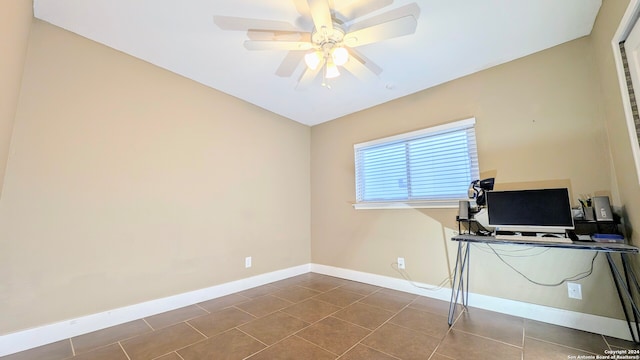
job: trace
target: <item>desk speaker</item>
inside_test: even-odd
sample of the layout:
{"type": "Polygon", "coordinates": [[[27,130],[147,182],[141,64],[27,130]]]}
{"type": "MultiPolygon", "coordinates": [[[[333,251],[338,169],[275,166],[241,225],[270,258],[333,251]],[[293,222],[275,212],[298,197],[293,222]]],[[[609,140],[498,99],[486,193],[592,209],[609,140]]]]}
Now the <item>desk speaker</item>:
{"type": "Polygon", "coordinates": [[[614,220],[608,196],[597,196],[592,198],[596,221],[612,221],[614,220]]]}
{"type": "Polygon", "coordinates": [[[459,201],[459,211],[458,218],[461,220],[469,220],[469,209],[470,205],[469,201],[466,201],[462,200],[464,201],[459,201]]]}

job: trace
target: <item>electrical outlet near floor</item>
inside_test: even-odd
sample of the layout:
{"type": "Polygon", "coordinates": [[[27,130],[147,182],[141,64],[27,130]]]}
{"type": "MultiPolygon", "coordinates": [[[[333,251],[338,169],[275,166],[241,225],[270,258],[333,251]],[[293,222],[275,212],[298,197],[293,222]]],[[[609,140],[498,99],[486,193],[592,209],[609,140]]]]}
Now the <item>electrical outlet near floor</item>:
{"type": "Polygon", "coordinates": [[[250,268],[252,265],[252,256],[251,258],[250,256],[245,258],[245,268],[250,268]]]}
{"type": "Polygon", "coordinates": [[[569,298],[578,299],[582,299],[581,285],[577,283],[569,283],[571,282],[567,283],[568,289],[568,294],[569,298]]]}
{"type": "Polygon", "coordinates": [[[405,269],[405,259],[402,257],[398,257],[397,262],[398,269],[405,269]]]}

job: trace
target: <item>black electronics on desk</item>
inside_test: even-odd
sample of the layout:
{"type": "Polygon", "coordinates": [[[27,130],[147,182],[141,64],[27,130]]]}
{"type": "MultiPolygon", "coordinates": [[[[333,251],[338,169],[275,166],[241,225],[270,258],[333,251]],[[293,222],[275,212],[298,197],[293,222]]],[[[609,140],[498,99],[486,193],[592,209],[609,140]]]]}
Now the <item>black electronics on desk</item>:
{"type": "Polygon", "coordinates": [[[574,229],[573,215],[570,203],[568,189],[564,188],[556,188],[552,189],[517,190],[491,191],[486,193],[487,208],[489,225],[499,231],[526,233],[546,233],[565,234],[567,230],[574,229]]]}

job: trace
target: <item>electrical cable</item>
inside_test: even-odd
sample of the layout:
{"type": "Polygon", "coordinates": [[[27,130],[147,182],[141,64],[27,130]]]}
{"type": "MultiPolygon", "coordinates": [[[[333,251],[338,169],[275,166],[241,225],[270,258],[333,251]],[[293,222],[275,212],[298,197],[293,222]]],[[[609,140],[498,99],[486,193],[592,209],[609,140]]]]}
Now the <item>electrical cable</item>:
{"type": "MultiPolygon", "coordinates": [[[[500,255],[510,257],[529,257],[538,256],[550,250],[550,248],[531,247],[527,247],[523,249],[504,250],[504,249],[500,251],[505,252],[500,255]],[[521,253],[527,251],[533,250],[534,249],[540,250],[536,253],[530,254],[514,255],[508,253],[521,253]]],[[[476,244],[471,244],[480,251],[491,254],[498,252],[494,249],[491,251],[487,250],[481,246],[476,244]]]]}
{"type": "Polygon", "coordinates": [[[450,280],[448,277],[443,279],[436,287],[427,287],[419,285],[412,280],[410,276],[406,271],[399,268],[398,269],[398,264],[397,262],[393,262],[392,264],[391,262],[391,267],[395,270],[402,276],[404,280],[408,281],[412,286],[425,290],[432,291],[437,291],[443,289],[444,287],[450,280]]]}
{"type": "Polygon", "coordinates": [[[497,253],[495,249],[491,245],[487,244],[487,245],[493,252],[502,262],[524,278],[528,281],[534,284],[542,286],[553,287],[559,286],[563,284],[568,281],[575,281],[583,279],[589,276],[593,273],[595,260],[599,253],[600,252],[596,252],[591,261],[590,269],[572,276],[564,279],[557,283],[545,284],[531,279],[525,275],[503,259],[501,255],[497,253]]]}

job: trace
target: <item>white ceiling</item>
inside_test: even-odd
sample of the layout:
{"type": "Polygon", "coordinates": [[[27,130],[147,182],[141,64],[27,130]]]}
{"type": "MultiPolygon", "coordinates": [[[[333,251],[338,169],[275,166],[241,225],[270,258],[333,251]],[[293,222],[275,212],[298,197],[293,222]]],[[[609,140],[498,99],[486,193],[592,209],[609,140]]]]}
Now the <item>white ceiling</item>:
{"type": "MultiPolygon", "coordinates": [[[[34,0],[35,17],[136,57],[301,123],[315,125],[395,99],[590,34],[602,0],[399,0],[358,20],[365,19],[414,2],[421,8],[415,34],[358,47],[358,51],[383,69],[379,76],[364,82],[343,70],[341,76],[331,81],[332,89],[321,86],[320,79],[305,90],[296,89],[297,81],[304,69],[302,62],[291,77],[280,77],[275,74],[287,51],[249,51],[242,45],[248,36],[245,31],[222,30],[213,22],[213,16],[218,15],[289,22],[301,30],[311,31],[313,27],[311,20],[301,15],[305,0],[34,0]]],[[[330,6],[337,10],[370,0],[329,0],[330,6]]]]}

